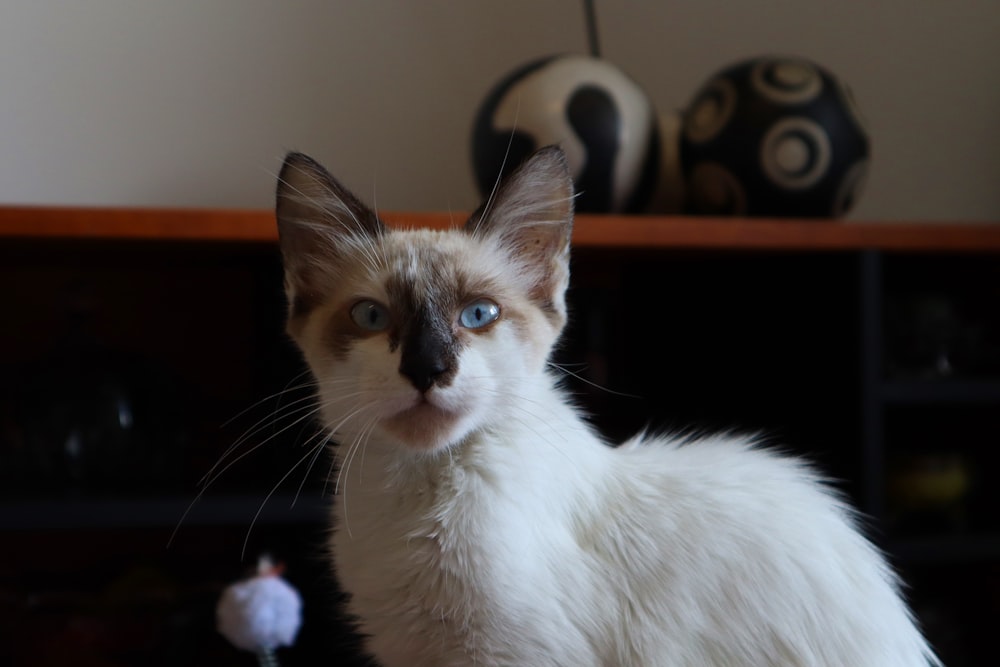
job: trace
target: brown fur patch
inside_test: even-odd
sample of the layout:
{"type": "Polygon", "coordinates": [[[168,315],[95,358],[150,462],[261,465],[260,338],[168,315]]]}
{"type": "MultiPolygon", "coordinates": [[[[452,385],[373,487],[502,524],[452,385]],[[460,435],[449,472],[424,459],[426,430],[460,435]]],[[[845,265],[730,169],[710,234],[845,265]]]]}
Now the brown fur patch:
{"type": "Polygon", "coordinates": [[[357,340],[380,334],[376,332],[372,332],[362,329],[354,322],[350,312],[353,305],[352,303],[345,303],[335,309],[332,316],[324,324],[322,335],[323,346],[330,351],[337,360],[344,360],[353,345],[357,340]]]}
{"type": "Polygon", "coordinates": [[[445,268],[452,263],[441,261],[444,257],[434,257],[432,261],[421,262],[422,273],[418,280],[395,272],[387,281],[386,290],[400,321],[393,334],[398,346],[402,347],[400,371],[419,385],[416,375],[431,373],[434,377],[434,383],[443,386],[449,385],[456,374],[460,345],[455,332],[454,322],[460,302],[456,294],[456,273],[445,268]]]}

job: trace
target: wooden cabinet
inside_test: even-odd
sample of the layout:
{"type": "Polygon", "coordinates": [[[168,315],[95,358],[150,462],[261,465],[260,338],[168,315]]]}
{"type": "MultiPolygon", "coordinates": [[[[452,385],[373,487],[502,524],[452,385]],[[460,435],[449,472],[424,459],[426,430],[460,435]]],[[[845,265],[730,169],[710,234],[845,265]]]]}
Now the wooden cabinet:
{"type": "MultiPolygon", "coordinates": [[[[306,595],[306,624],[298,647],[284,656],[287,664],[313,664],[312,655],[350,643],[331,628],[328,600],[335,595],[322,565],[329,459],[309,457],[303,366],[282,332],[283,300],[273,216],[263,211],[136,210],[0,207],[0,501],[0,624],[15,631],[0,651],[0,662],[46,664],[51,645],[70,647],[84,664],[218,664],[234,651],[213,633],[213,607],[220,589],[265,549],[290,562],[289,575],[306,595]],[[200,497],[198,482],[207,472],[212,482],[200,497]]],[[[985,664],[994,619],[1000,615],[1000,307],[1000,225],[874,223],[645,217],[579,216],[575,230],[570,330],[556,360],[597,426],[616,439],[643,428],[749,430],[813,459],[868,516],[871,535],[912,583],[911,598],[949,665],[985,664]]],[[[447,227],[452,215],[386,214],[396,224],[447,227]]]]}

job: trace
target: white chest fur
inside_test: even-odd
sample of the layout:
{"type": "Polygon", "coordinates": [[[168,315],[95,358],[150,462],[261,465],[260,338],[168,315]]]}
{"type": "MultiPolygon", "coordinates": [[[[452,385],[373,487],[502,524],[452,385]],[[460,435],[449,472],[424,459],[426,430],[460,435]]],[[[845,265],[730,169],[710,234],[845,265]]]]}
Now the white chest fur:
{"type": "Polygon", "coordinates": [[[370,454],[362,469],[349,471],[337,505],[339,529],[334,536],[335,567],[346,589],[353,594],[351,609],[365,620],[365,627],[375,638],[370,646],[386,665],[468,665],[472,655],[479,664],[594,665],[593,639],[584,630],[588,622],[570,617],[577,603],[585,607],[601,603],[584,584],[579,562],[580,545],[570,517],[589,502],[571,483],[587,467],[598,467],[606,452],[602,446],[580,450],[579,436],[592,438],[584,429],[567,424],[555,429],[556,421],[528,433],[481,434],[457,451],[422,457],[405,456],[405,462],[370,454]],[[543,474],[542,460],[551,457],[554,466],[575,468],[570,474],[543,474]]]}

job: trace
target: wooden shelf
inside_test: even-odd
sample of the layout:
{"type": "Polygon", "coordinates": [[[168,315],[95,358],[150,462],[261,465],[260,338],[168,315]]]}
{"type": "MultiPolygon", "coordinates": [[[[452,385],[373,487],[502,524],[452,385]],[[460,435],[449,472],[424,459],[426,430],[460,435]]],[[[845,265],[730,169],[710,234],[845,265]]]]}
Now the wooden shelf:
{"type": "MultiPolygon", "coordinates": [[[[574,246],[632,249],[676,248],[686,249],[777,250],[854,250],[988,252],[1000,252],[1000,223],[863,222],[820,220],[744,219],[674,216],[618,216],[578,215],[575,228],[574,246]]],[[[0,239],[67,239],[197,241],[275,243],[276,231],[273,213],[266,210],[99,208],[0,206],[0,239]]],[[[444,229],[464,222],[465,214],[383,212],[384,219],[395,225],[444,229]]]]}

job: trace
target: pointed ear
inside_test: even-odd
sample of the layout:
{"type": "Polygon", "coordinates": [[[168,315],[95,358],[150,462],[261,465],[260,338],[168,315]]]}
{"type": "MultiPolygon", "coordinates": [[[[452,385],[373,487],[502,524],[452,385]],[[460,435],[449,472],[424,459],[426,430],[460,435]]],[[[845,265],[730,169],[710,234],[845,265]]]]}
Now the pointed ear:
{"type": "Polygon", "coordinates": [[[293,152],[287,155],[279,175],[276,199],[276,214],[280,244],[285,271],[285,284],[292,316],[305,314],[314,307],[321,296],[323,283],[352,247],[370,246],[385,230],[376,213],[363,204],[320,164],[304,154],[293,152]]]}
{"type": "Polygon", "coordinates": [[[470,218],[465,229],[476,237],[495,239],[506,252],[519,272],[531,281],[530,292],[542,309],[565,318],[564,293],[569,281],[569,255],[573,217],[573,185],[565,155],[558,146],[549,146],[539,150],[499,184],[493,194],[470,218]]]}

